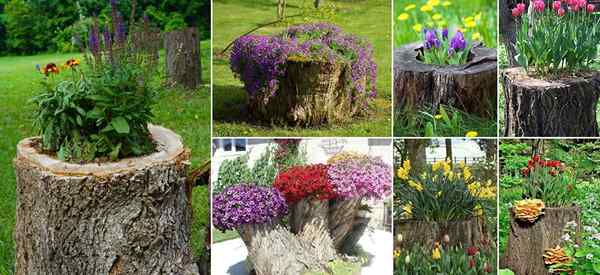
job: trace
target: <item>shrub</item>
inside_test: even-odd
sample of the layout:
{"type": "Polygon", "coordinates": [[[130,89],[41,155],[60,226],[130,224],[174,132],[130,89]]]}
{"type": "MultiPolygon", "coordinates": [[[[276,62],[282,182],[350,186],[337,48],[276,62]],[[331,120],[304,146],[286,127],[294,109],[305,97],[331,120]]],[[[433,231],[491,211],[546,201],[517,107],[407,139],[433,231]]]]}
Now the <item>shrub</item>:
{"type": "Polygon", "coordinates": [[[359,155],[351,158],[340,159],[330,164],[328,171],[328,175],[333,187],[335,193],[339,197],[351,199],[358,198],[382,199],[391,193],[392,181],[391,167],[384,162],[380,157],[370,157],[365,155],[361,156],[359,155]]]}
{"type": "Polygon", "coordinates": [[[593,4],[587,4],[586,0],[576,1],[553,1],[551,5],[546,5],[543,0],[536,0],[531,2],[535,11],[531,19],[525,12],[527,6],[521,2],[512,11],[513,16],[520,20],[520,26],[517,30],[517,36],[515,45],[518,53],[515,60],[527,70],[531,68],[542,77],[557,77],[563,74],[573,74],[588,69],[598,55],[597,45],[600,40],[600,18],[592,14],[595,8],[593,4]],[[530,21],[534,21],[530,29],[530,21]]]}
{"type": "Polygon", "coordinates": [[[228,187],[242,183],[247,182],[252,182],[252,173],[247,165],[248,159],[248,155],[244,153],[244,155],[231,159],[224,160],[219,169],[217,179],[212,189],[214,193],[219,193],[228,187]]]}
{"type": "Polygon", "coordinates": [[[276,189],[269,187],[263,187],[246,184],[242,184],[228,187],[222,192],[213,196],[213,225],[218,229],[222,231],[230,230],[243,225],[250,224],[262,224],[274,222],[281,217],[287,214],[288,208],[286,203],[281,193],[276,189]]]}
{"type": "Polygon", "coordinates": [[[470,46],[462,32],[457,30],[453,37],[449,37],[449,29],[444,28],[440,35],[436,29],[429,29],[424,31],[424,37],[423,52],[421,57],[424,62],[429,64],[446,65],[453,65],[466,63],[469,56],[471,46],[470,46]]]}
{"type": "Polygon", "coordinates": [[[374,98],[376,94],[376,66],[373,56],[372,44],[361,38],[343,33],[339,27],[328,23],[316,23],[291,26],[283,32],[274,36],[247,35],[239,38],[234,42],[230,58],[231,70],[241,79],[248,94],[253,95],[257,93],[268,93],[273,94],[277,93],[280,78],[286,74],[286,63],[288,59],[303,60],[317,60],[331,63],[340,62],[351,63],[351,79],[346,80],[352,83],[351,88],[355,90],[357,94],[363,94],[374,98]],[[367,78],[367,83],[364,87],[360,79],[367,78]]]}
{"type": "Polygon", "coordinates": [[[273,186],[283,194],[289,204],[295,203],[305,198],[312,198],[320,200],[326,200],[335,198],[336,194],[334,192],[333,187],[328,177],[328,172],[329,166],[322,164],[316,164],[314,165],[300,166],[292,167],[278,174],[274,182],[273,186]]]}

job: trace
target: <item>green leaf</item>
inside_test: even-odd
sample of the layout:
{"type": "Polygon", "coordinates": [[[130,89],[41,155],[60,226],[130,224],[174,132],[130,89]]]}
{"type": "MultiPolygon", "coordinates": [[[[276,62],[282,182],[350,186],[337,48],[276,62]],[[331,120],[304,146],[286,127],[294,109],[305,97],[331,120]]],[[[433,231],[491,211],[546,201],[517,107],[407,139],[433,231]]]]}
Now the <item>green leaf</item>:
{"type": "Polygon", "coordinates": [[[425,126],[425,135],[426,137],[430,137],[434,136],[433,124],[431,122],[427,122],[427,124],[425,126]]]}
{"type": "Polygon", "coordinates": [[[127,134],[131,131],[130,130],[127,120],[124,118],[120,116],[119,117],[113,118],[111,122],[111,124],[114,129],[117,133],[123,134],[127,134]]]}
{"type": "Polygon", "coordinates": [[[501,275],[515,275],[514,272],[508,269],[500,269],[499,271],[498,269],[498,274],[501,275]]]}

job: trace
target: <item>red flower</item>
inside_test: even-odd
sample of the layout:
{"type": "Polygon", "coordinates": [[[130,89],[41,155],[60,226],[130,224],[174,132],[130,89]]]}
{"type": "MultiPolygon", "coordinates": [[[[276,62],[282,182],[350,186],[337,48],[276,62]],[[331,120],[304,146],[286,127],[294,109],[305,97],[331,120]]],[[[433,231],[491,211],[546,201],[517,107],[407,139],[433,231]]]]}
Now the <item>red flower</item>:
{"type": "Polygon", "coordinates": [[[523,175],[527,177],[528,176],[529,176],[530,169],[528,168],[522,168],[522,169],[521,171],[523,175]]]}
{"type": "Polygon", "coordinates": [[[479,249],[478,248],[474,246],[471,246],[467,248],[467,253],[469,256],[473,256],[479,252],[479,249]]]}
{"type": "Polygon", "coordinates": [[[561,2],[557,0],[558,1],[554,1],[552,4],[552,9],[555,11],[559,11],[557,10],[561,9],[561,2]]]}
{"type": "Polygon", "coordinates": [[[327,172],[329,165],[318,164],[316,165],[298,166],[290,168],[278,174],[274,182],[273,186],[281,192],[285,197],[287,202],[291,204],[295,203],[303,199],[311,196],[320,200],[326,200],[335,198],[335,194],[331,183],[329,180],[327,172]]]}
{"type": "Polygon", "coordinates": [[[592,4],[588,4],[587,7],[587,12],[589,13],[593,13],[595,9],[595,6],[592,4]]]}
{"type": "Polygon", "coordinates": [[[469,268],[475,268],[476,266],[476,261],[473,259],[475,258],[469,257],[469,268]]]}
{"type": "Polygon", "coordinates": [[[537,162],[539,162],[541,158],[540,157],[540,156],[536,154],[537,155],[533,155],[532,159],[534,163],[537,162]]]}

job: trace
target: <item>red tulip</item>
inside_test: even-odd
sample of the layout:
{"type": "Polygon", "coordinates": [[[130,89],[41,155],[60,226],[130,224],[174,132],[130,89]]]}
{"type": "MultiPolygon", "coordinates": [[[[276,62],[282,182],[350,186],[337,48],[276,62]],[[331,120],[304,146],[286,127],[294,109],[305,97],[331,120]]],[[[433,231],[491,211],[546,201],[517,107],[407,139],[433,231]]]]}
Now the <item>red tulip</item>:
{"type": "Polygon", "coordinates": [[[525,11],[526,7],[524,3],[518,3],[516,6],[516,8],[520,11],[518,12],[523,13],[525,11]]]}
{"type": "Polygon", "coordinates": [[[518,8],[514,8],[510,11],[512,12],[512,16],[515,17],[519,17],[521,14],[520,10],[518,8]]]}
{"type": "Polygon", "coordinates": [[[469,260],[469,268],[475,268],[476,264],[475,260],[474,259],[470,257],[469,260]]]}
{"type": "Polygon", "coordinates": [[[540,160],[540,156],[538,155],[533,155],[532,159],[534,163],[535,162],[539,162],[540,160]]]}
{"type": "Polygon", "coordinates": [[[477,247],[473,246],[467,248],[467,253],[469,256],[473,256],[479,252],[479,249],[477,247]]]}
{"type": "Polygon", "coordinates": [[[558,11],[561,7],[561,1],[557,1],[559,0],[555,1],[552,3],[552,7],[554,11],[558,11]]]}
{"type": "Polygon", "coordinates": [[[592,4],[588,4],[587,7],[587,12],[589,13],[593,13],[595,9],[595,6],[592,4]]]}

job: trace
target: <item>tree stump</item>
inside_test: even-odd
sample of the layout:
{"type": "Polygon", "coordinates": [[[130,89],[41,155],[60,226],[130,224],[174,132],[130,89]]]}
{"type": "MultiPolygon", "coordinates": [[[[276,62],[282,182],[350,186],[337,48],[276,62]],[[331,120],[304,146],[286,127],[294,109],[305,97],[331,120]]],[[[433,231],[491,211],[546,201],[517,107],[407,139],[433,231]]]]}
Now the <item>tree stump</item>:
{"type": "Polygon", "coordinates": [[[509,235],[504,255],[501,259],[500,264],[501,268],[508,268],[517,274],[550,274],[544,264],[543,256],[546,249],[553,248],[557,245],[562,245],[561,235],[564,235],[564,228],[568,221],[575,221],[577,224],[577,231],[580,231],[580,227],[581,209],[575,205],[574,207],[556,208],[544,208],[544,214],[538,220],[533,223],[522,222],[515,219],[513,211],[511,210],[510,226],[509,235]]]}
{"type": "Polygon", "coordinates": [[[23,139],[17,146],[17,155],[14,161],[17,179],[16,220],[14,235],[16,246],[16,275],[107,274],[198,274],[190,246],[191,208],[189,197],[192,188],[186,185],[186,175],[188,167],[189,153],[184,147],[179,136],[164,128],[150,125],[149,129],[157,146],[157,152],[141,157],[124,159],[117,162],[80,164],[66,163],[38,151],[40,138],[23,139]]]}
{"type": "Polygon", "coordinates": [[[504,136],[545,137],[557,136],[562,137],[595,137],[599,135],[596,117],[596,107],[600,90],[600,74],[594,74],[583,77],[553,81],[540,80],[529,77],[522,68],[510,68],[502,72],[501,79],[504,88],[505,102],[505,127],[504,136]]]}
{"type": "Polygon", "coordinates": [[[188,89],[196,89],[201,83],[201,70],[200,47],[199,39],[196,27],[191,27],[182,30],[172,31],[165,34],[165,60],[167,76],[167,81],[168,85],[180,85],[188,89]]]}
{"type": "MultiPolygon", "coordinates": [[[[298,126],[316,126],[327,123],[335,123],[347,121],[354,116],[365,113],[368,96],[363,93],[358,94],[354,88],[347,85],[352,85],[350,63],[333,63],[311,60],[288,60],[286,66],[286,75],[279,80],[279,89],[274,93],[259,92],[253,95],[248,95],[247,101],[250,114],[256,119],[281,124],[290,124],[298,126]]],[[[359,81],[360,85],[366,86],[366,78],[359,81]]]]}
{"type": "Polygon", "coordinates": [[[436,113],[440,104],[449,105],[469,113],[488,118],[494,118],[496,114],[497,82],[497,66],[496,49],[491,49],[478,46],[473,47],[468,63],[461,65],[446,65],[446,66],[427,64],[420,61],[420,57],[423,47],[421,42],[406,45],[394,50],[394,92],[395,108],[400,109],[430,106],[432,113],[436,113]]]}
{"type": "Polygon", "coordinates": [[[328,209],[329,211],[328,201],[309,198],[305,198],[290,207],[290,213],[288,222],[290,227],[290,231],[303,241],[314,247],[318,247],[315,254],[320,261],[325,262],[335,259],[336,253],[332,239],[328,230],[328,209]]]}
{"type": "Polygon", "coordinates": [[[488,239],[487,232],[485,228],[485,221],[481,218],[474,217],[468,220],[460,220],[440,222],[436,222],[413,219],[401,219],[396,221],[395,229],[397,234],[403,234],[402,242],[397,244],[401,246],[417,244],[424,246],[431,246],[434,242],[442,240],[443,236],[447,233],[450,238],[449,245],[454,246],[460,245],[464,247],[471,246],[478,246],[483,241],[488,239]]]}
{"type": "Polygon", "coordinates": [[[322,270],[325,266],[327,262],[318,257],[318,248],[307,242],[297,237],[278,223],[273,223],[269,224],[250,224],[242,226],[237,229],[248,250],[248,263],[253,268],[257,275],[286,274],[303,274],[307,271],[312,270],[322,270]]]}
{"type": "Polygon", "coordinates": [[[355,226],[355,219],[358,214],[361,200],[359,199],[335,199],[330,201],[329,205],[328,222],[329,231],[334,244],[337,250],[340,251],[345,242],[346,236],[355,226]]]}
{"type": "Polygon", "coordinates": [[[369,216],[367,211],[359,211],[357,215],[352,223],[352,227],[349,232],[347,232],[338,250],[345,254],[352,254],[354,249],[366,230],[371,219],[369,216]]]}

